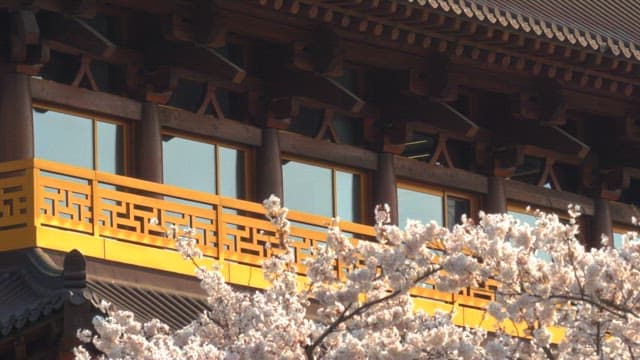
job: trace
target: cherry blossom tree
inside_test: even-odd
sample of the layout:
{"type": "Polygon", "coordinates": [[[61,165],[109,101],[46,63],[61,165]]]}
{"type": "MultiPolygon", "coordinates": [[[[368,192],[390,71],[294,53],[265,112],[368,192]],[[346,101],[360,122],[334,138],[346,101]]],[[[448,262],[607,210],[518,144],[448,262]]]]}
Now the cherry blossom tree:
{"type": "MultiPolygon", "coordinates": [[[[241,292],[228,285],[217,269],[208,270],[197,266],[198,251],[195,241],[188,233],[176,236],[177,247],[185,257],[193,262],[211,308],[188,326],[175,332],[156,320],[142,324],[128,311],[111,311],[93,320],[95,335],[87,330],[78,331],[82,340],[93,344],[106,358],[195,359],[512,359],[612,358],[635,359],[640,355],[640,245],[635,233],[626,234],[623,248],[615,249],[606,246],[588,251],[577,241],[579,208],[570,207],[570,223],[562,224],[556,215],[536,212],[536,226],[524,224],[505,214],[492,215],[480,213],[477,222],[465,218],[450,231],[434,222],[426,224],[410,221],[404,230],[388,224],[389,207],[378,207],[375,211],[377,243],[361,241],[356,244],[341,233],[337,219],[329,226],[326,245],[317,248],[307,262],[307,283],[301,287],[293,267],[293,252],[284,250],[263,263],[264,274],[271,286],[263,291],[241,292]],[[491,332],[460,327],[452,323],[453,313],[428,314],[415,310],[409,289],[425,281],[431,281],[441,291],[452,292],[490,280],[496,280],[500,285],[486,313],[500,324],[519,324],[523,331],[519,336],[508,336],[499,325],[491,332]],[[563,329],[564,335],[559,343],[551,343],[551,326],[563,329]],[[335,271],[336,260],[344,267],[346,275],[340,278],[335,271]],[[549,255],[544,258],[535,255],[540,249],[549,255]]],[[[268,218],[277,229],[282,249],[288,249],[289,223],[286,218],[287,211],[274,196],[264,201],[268,218]]],[[[90,358],[89,352],[80,346],[75,355],[82,360],[90,358]]]]}

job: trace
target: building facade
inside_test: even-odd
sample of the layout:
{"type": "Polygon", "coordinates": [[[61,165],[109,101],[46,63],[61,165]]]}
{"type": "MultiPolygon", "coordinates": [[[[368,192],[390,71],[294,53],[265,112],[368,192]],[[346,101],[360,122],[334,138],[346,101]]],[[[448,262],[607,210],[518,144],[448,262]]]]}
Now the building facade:
{"type": "MultiPolygon", "coordinates": [[[[207,265],[219,263],[228,281],[240,287],[263,288],[260,263],[278,243],[259,203],[270,194],[279,195],[290,210],[300,277],[306,272],[301,260],[325,237],[323,230],[331,217],[340,216],[343,230],[363,242],[374,238],[372,211],[375,204],[389,203],[395,224],[414,218],[453,226],[464,213],[472,217],[479,211],[512,213],[524,221],[531,221],[525,206],[564,214],[569,204],[582,205],[582,239],[588,247],[600,246],[603,233],[615,247],[635,216],[640,198],[640,80],[640,34],[628,15],[640,13],[640,5],[576,1],[542,5],[526,1],[478,0],[156,0],[30,1],[0,0],[0,225],[0,358],[65,358],[76,343],[74,330],[89,320],[101,299],[132,310],[143,319],[159,317],[178,328],[205,307],[190,263],[184,262],[165,233],[166,227],[194,228],[207,265]]],[[[419,307],[444,309],[460,303],[459,325],[479,326],[493,285],[447,295],[427,284],[413,291],[419,307]]]]}

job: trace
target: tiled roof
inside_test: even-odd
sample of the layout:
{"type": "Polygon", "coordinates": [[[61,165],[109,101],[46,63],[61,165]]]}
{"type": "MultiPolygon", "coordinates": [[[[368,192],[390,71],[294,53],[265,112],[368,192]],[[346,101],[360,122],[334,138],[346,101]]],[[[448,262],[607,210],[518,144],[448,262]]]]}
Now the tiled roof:
{"type": "MultiPolygon", "coordinates": [[[[0,254],[0,338],[38,321],[48,315],[62,309],[71,290],[66,289],[62,271],[50,262],[45,254],[38,250],[31,249],[27,251],[19,251],[12,254],[6,253],[0,254]],[[11,258],[12,265],[2,259],[11,258]]],[[[139,285],[116,280],[91,277],[86,281],[87,287],[80,292],[97,307],[104,300],[112,304],[115,308],[133,311],[138,320],[144,322],[157,318],[174,329],[184,327],[208,309],[205,297],[152,286],[148,284],[139,285]]]]}
{"type": "Polygon", "coordinates": [[[598,50],[618,56],[640,60],[640,30],[635,23],[640,13],[640,1],[600,0],[564,0],[560,1],[548,0],[406,0],[428,7],[498,25],[517,31],[521,31],[594,50],[598,50]]]}
{"type": "Polygon", "coordinates": [[[176,293],[162,289],[156,289],[145,286],[141,286],[112,281],[89,280],[87,295],[94,305],[99,305],[102,299],[109,302],[117,309],[123,309],[131,311],[135,314],[138,321],[147,322],[155,318],[160,320],[174,329],[179,329],[187,325],[208,309],[205,297],[195,297],[191,295],[176,293]]]}
{"type": "Polygon", "coordinates": [[[15,329],[19,329],[29,324],[34,322],[47,315],[62,308],[64,301],[64,289],[49,291],[33,286],[25,271],[17,271],[0,274],[0,337],[7,335],[15,329]]]}

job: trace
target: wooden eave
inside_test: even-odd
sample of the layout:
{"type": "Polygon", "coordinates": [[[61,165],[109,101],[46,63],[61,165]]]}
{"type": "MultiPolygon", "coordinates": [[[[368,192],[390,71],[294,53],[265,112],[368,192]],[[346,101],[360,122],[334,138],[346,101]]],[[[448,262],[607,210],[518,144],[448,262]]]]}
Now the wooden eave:
{"type": "MultiPolygon", "coordinates": [[[[265,0],[258,3],[266,10],[276,11],[287,19],[301,18],[330,25],[346,38],[387,46],[404,52],[421,53],[432,51],[447,53],[455,63],[469,63],[502,71],[511,71],[532,76],[544,76],[556,79],[566,86],[604,92],[625,97],[633,95],[640,83],[635,79],[640,71],[640,59],[631,56],[604,54],[600,50],[560,41],[556,38],[538,35],[535,31],[529,32],[481,20],[440,9],[428,9],[419,5],[399,1],[397,6],[383,8],[387,2],[371,0],[349,0],[338,3],[325,0],[303,0],[286,3],[276,0],[265,0]],[[413,7],[417,13],[427,12],[427,15],[406,18],[396,15],[400,10],[413,7]],[[445,17],[442,21],[429,22],[430,17],[445,17]]],[[[217,2],[221,8],[238,10],[240,4],[231,4],[226,0],[217,2]]],[[[284,19],[280,16],[281,24],[284,19]]]]}

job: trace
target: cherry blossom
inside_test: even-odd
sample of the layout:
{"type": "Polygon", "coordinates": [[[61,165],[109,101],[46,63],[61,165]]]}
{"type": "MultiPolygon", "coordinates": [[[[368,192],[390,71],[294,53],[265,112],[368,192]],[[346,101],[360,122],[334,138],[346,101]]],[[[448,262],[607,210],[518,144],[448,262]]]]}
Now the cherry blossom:
{"type": "MultiPolygon", "coordinates": [[[[121,359],[426,359],[565,359],[573,358],[634,359],[640,355],[640,244],[635,233],[627,234],[620,250],[606,247],[588,250],[578,241],[579,228],[575,220],[580,214],[580,208],[569,207],[570,222],[563,224],[556,215],[536,211],[536,225],[523,224],[507,214],[478,214],[477,222],[465,217],[451,231],[432,221],[424,225],[410,220],[404,230],[389,224],[389,207],[379,205],[375,211],[377,242],[353,242],[340,231],[339,220],[334,219],[328,228],[326,245],[314,249],[313,256],[305,261],[307,283],[301,287],[294,269],[293,251],[288,250],[290,225],[278,198],[273,195],[263,203],[268,218],[276,228],[282,250],[263,262],[264,277],[272,284],[265,291],[241,292],[228,285],[219,270],[197,267],[198,252],[191,233],[176,235],[177,228],[171,232],[183,257],[192,260],[211,309],[183,329],[173,331],[157,320],[142,324],[128,311],[107,311],[108,315],[93,318],[94,334],[86,330],[79,331],[79,338],[94,345],[104,358],[121,359]],[[454,292],[490,281],[499,282],[494,301],[487,307],[486,316],[496,319],[496,327],[488,331],[453,325],[454,312],[428,314],[416,308],[408,290],[428,280],[439,291],[454,292]],[[518,337],[506,332],[509,323],[522,330],[518,337]],[[565,332],[561,339],[553,340],[552,331],[565,332]],[[342,277],[335,270],[336,260],[340,264],[342,277]],[[549,256],[536,256],[542,251],[549,256]]],[[[75,352],[78,359],[90,359],[92,354],[80,346],[75,352]]]]}

